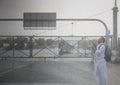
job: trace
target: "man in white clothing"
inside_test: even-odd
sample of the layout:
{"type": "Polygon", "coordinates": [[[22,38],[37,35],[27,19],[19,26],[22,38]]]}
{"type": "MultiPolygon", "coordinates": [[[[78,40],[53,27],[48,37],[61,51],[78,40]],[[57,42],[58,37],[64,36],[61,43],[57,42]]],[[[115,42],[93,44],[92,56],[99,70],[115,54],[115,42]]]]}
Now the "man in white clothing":
{"type": "Polygon", "coordinates": [[[105,44],[104,46],[105,38],[104,37],[100,37],[98,40],[98,44],[95,51],[95,56],[94,60],[95,70],[95,77],[98,83],[98,85],[107,85],[108,81],[107,69],[106,62],[106,61],[104,57],[105,57],[105,44]]]}

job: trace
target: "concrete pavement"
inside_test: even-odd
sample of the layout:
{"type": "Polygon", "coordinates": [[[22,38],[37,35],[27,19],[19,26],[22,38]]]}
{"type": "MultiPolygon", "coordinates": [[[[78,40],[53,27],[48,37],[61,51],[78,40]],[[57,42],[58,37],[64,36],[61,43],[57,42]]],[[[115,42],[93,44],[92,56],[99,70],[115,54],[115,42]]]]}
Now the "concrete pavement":
{"type": "MultiPolygon", "coordinates": [[[[8,69],[4,71],[4,72],[6,71],[3,75],[1,75],[0,80],[0,85],[35,85],[97,85],[95,79],[94,80],[94,75],[93,71],[94,71],[93,63],[91,63],[90,59],[83,60],[80,58],[76,59],[48,59],[45,63],[43,60],[39,60],[27,61],[23,63],[24,62],[17,64],[19,63],[15,62],[16,64],[16,68],[12,70],[8,71],[7,73],[7,71],[8,69]]],[[[119,73],[120,68],[119,64],[108,63],[108,71],[109,81],[109,85],[119,85],[120,81],[120,71],[119,73]]]]}

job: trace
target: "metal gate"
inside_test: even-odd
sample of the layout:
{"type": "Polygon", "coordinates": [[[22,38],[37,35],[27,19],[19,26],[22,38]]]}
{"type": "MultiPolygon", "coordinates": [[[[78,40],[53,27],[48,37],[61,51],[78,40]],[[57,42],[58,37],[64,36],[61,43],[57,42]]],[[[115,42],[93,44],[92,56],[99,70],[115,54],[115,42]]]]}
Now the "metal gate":
{"type": "MultiPolygon", "coordinates": [[[[83,57],[87,58],[92,57],[93,52],[91,47],[93,43],[96,44],[97,44],[97,40],[99,36],[0,36],[0,58],[78,58],[83,57]]],[[[109,44],[111,45],[111,40],[110,38],[109,44]]]]}

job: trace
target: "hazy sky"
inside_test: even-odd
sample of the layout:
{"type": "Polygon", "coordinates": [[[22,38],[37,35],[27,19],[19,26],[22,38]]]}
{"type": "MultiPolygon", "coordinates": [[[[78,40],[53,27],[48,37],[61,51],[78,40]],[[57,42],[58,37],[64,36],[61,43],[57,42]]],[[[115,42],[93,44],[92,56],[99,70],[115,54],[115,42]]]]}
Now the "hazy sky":
{"type": "MultiPolygon", "coordinates": [[[[102,20],[106,23],[112,34],[113,24],[112,25],[113,20],[112,13],[112,9],[114,5],[114,0],[0,0],[0,18],[23,18],[23,13],[26,12],[56,12],[57,14],[57,18],[97,18],[102,20]]],[[[22,22],[0,22],[0,35],[81,35],[85,36],[90,35],[104,35],[105,33],[105,29],[103,25],[97,22],[76,22],[70,21],[72,22],[57,22],[57,25],[56,30],[49,31],[47,30],[38,31],[28,30],[24,30],[22,22]],[[73,22],[75,24],[70,24],[73,22]]],[[[120,0],[117,1],[118,7],[119,9],[120,7],[120,0]]],[[[119,21],[118,22],[118,30],[119,30],[119,21]]],[[[120,31],[117,32],[120,36],[120,31]]],[[[120,14],[118,11],[118,18],[120,14]]],[[[120,21],[120,18],[119,19],[120,21]]]]}

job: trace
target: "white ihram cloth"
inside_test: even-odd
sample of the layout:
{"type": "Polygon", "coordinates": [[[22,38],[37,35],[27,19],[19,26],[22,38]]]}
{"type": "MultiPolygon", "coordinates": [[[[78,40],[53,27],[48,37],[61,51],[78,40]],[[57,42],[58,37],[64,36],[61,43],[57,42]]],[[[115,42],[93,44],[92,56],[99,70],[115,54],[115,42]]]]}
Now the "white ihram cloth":
{"type": "Polygon", "coordinates": [[[95,53],[94,66],[95,64],[95,77],[98,83],[98,85],[107,85],[108,79],[107,72],[107,68],[105,58],[104,60],[105,54],[105,45],[103,43],[99,43],[101,44],[97,45],[97,48],[95,49],[97,49],[95,53]]]}

